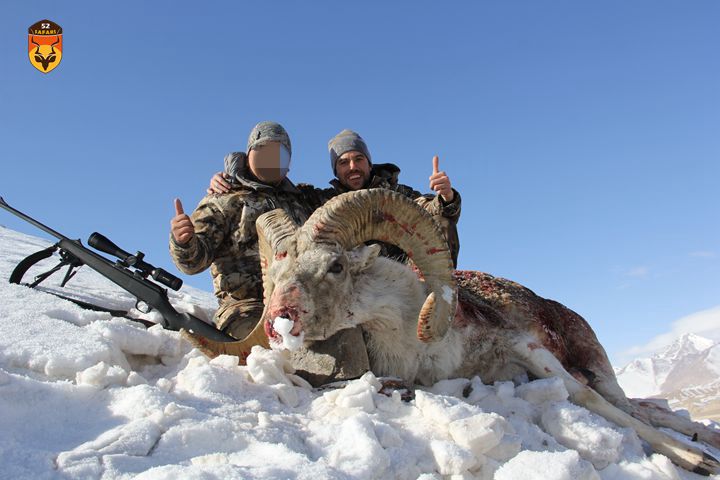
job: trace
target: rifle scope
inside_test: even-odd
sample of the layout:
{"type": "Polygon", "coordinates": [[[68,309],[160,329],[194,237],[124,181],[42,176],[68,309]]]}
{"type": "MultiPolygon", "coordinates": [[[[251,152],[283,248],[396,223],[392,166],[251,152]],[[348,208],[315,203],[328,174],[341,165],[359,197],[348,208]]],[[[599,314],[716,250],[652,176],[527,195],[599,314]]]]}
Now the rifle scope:
{"type": "Polygon", "coordinates": [[[138,251],[135,255],[130,254],[119,247],[113,242],[103,235],[97,232],[93,232],[88,239],[88,244],[98,250],[118,258],[121,262],[138,270],[145,277],[149,275],[155,280],[174,290],[179,290],[184,281],[161,268],[157,268],[143,260],[144,254],[138,251]]]}

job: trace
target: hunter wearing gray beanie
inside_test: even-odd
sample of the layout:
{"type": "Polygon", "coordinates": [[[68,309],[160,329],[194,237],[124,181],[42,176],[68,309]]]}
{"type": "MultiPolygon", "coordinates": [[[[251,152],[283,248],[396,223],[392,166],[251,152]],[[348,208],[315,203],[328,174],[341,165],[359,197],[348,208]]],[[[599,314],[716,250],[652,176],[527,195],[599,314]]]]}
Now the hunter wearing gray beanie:
{"type": "Polygon", "coordinates": [[[257,124],[252,130],[249,136],[247,146],[247,154],[254,148],[256,148],[270,142],[278,142],[282,145],[287,148],[288,152],[292,154],[291,144],[289,136],[285,129],[278,122],[265,121],[257,124]]]}
{"type": "Polygon", "coordinates": [[[335,175],[336,173],[336,164],[338,159],[345,153],[351,151],[356,151],[361,153],[368,159],[368,164],[372,167],[371,157],[367,145],[361,136],[357,133],[348,129],[344,129],[328,142],[328,147],[330,155],[331,166],[335,175]]]}

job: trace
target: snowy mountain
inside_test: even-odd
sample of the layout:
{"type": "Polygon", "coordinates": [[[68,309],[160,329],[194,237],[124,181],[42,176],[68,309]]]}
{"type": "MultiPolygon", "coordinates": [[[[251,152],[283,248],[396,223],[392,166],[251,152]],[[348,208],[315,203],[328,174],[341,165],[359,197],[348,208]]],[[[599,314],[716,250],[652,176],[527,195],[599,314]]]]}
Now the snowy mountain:
{"type": "MultiPolygon", "coordinates": [[[[480,378],[447,380],[417,391],[413,400],[404,402],[397,391],[388,396],[380,393],[381,382],[370,373],[355,381],[322,390],[313,389],[293,373],[283,352],[256,348],[248,359],[248,366],[239,366],[236,357],[224,356],[209,360],[175,333],[156,326],[146,329],[135,322],[86,309],[41,291],[6,283],[11,271],[21,258],[46,246],[47,242],[0,227],[0,479],[86,478],[91,479],[286,479],[429,479],[566,480],[694,479],[703,478],[674,466],[665,456],[645,452],[636,434],[569,402],[564,385],[559,379],[539,380],[516,386],[509,381],[485,386],[480,378]]],[[[65,288],[56,287],[61,277],[49,280],[46,287],[97,304],[127,310],[135,300],[84,266],[65,288]]],[[[210,314],[215,305],[211,294],[186,287],[170,295],[175,308],[210,314]]]]}
{"type": "Polygon", "coordinates": [[[639,398],[666,398],[672,409],[686,409],[695,420],[709,419],[720,422],[720,344],[694,334],[685,334],[663,350],[648,358],[636,359],[616,372],[620,384],[628,396],[639,398]]]}

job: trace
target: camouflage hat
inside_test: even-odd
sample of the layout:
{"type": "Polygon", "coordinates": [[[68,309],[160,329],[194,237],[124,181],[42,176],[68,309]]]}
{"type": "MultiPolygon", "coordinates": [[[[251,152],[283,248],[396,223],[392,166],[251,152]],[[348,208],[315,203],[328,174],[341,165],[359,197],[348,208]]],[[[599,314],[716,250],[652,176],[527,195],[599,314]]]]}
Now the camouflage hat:
{"type": "Polygon", "coordinates": [[[361,153],[367,157],[369,165],[372,165],[371,158],[367,145],[361,136],[357,133],[348,129],[344,129],[328,142],[328,147],[330,155],[331,166],[335,175],[337,159],[345,153],[351,151],[356,151],[361,153]]]}
{"type": "Polygon", "coordinates": [[[285,129],[278,123],[270,121],[265,121],[257,124],[252,130],[248,139],[247,150],[248,154],[252,149],[263,145],[267,143],[275,141],[286,147],[289,153],[292,153],[291,144],[289,136],[285,129]]]}

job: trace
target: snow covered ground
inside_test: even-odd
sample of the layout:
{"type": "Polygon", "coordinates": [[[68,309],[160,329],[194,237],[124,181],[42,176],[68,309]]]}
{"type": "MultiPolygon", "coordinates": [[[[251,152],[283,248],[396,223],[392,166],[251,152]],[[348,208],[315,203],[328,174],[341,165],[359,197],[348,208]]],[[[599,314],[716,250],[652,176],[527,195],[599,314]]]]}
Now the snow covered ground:
{"type": "MultiPolygon", "coordinates": [[[[236,357],[222,356],[210,361],[175,333],[156,326],[147,330],[134,322],[87,310],[42,292],[6,283],[10,273],[20,259],[49,243],[0,226],[0,479],[86,478],[189,479],[279,478],[364,479],[378,478],[421,479],[577,480],[588,479],[686,479],[703,478],[675,467],[663,455],[646,455],[636,435],[568,402],[562,382],[544,379],[516,386],[509,382],[485,386],[480,378],[448,380],[416,392],[415,400],[404,402],[397,391],[391,397],[377,393],[381,385],[371,373],[338,389],[313,390],[292,374],[281,352],[256,349],[248,359],[248,367],[238,366],[236,357]]],[[[63,291],[90,302],[120,309],[132,307],[134,300],[85,266],[63,291]]],[[[212,294],[185,287],[170,297],[178,309],[197,305],[207,314],[215,307],[212,294]]],[[[58,286],[61,275],[47,282],[58,286]]]]}

